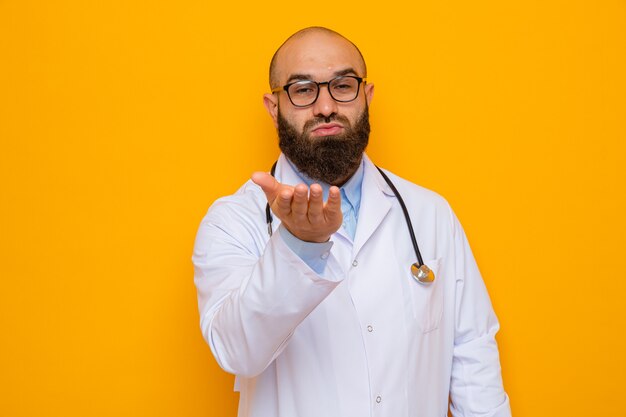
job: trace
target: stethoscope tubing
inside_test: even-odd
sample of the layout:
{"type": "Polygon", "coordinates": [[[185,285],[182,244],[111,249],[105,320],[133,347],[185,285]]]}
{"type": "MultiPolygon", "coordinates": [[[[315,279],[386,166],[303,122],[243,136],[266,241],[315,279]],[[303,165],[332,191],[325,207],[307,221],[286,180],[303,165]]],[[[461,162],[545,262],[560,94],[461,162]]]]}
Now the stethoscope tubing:
{"type": "MultiPolygon", "coordinates": [[[[401,195],[393,183],[383,170],[377,166],[376,167],[385,181],[392,190],[399,202],[405,218],[413,247],[418,263],[418,267],[424,266],[424,264],[417,242],[411,220],[407,208],[401,195]]],[[[266,220],[268,227],[268,233],[271,238],[273,233],[272,228],[272,224],[273,218],[271,212],[269,201],[266,206],[266,220]]],[[[277,164],[277,160],[272,166],[270,173],[274,177],[277,164]]]]}
{"type": "Polygon", "coordinates": [[[397,198],[399,202],[403,212],[407,225],[413,247],[420,267],[424,264],[417,242],[411,220],[407,209],[403,199],[401,195],[393,183],[380,167],[376,166],[376,167],[397,198]]]}

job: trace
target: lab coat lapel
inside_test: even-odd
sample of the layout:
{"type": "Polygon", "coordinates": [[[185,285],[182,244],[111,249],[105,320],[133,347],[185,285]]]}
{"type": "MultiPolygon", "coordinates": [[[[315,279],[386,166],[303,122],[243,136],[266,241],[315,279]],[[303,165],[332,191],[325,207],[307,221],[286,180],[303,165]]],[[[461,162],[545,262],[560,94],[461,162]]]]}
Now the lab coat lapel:
{"type": "Polygon", "coordinates": [[[353,251],[353,256],[357,256],[362,247],[370,238],[379,226],[391,208],[390,198],[393,198],[394,194],[382,177],[376,167],[366,155],[364,155],[364,174],[362,186],[361,200],[355,237],[353,251]]]}

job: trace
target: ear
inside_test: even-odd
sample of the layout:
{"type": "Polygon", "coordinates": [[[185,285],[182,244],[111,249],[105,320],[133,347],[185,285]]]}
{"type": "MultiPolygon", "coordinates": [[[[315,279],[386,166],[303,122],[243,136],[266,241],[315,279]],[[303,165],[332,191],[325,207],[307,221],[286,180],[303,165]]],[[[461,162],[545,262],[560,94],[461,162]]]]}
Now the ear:
{"type": "Polygon", "coordinates": [[[374,84],[370,84],[368,83],[364,85],[364,90],[368,106],[370,105],[373,98],[374,92],[374,84]]]}
{"type": "Polygon", "coordinates": [[[277,119],[278,115],[278,96],[270,93],[266,93],[263,97],[263,102],[266,109],[268,113],[273,120],[276,129],[278,127],[277,119]]]}

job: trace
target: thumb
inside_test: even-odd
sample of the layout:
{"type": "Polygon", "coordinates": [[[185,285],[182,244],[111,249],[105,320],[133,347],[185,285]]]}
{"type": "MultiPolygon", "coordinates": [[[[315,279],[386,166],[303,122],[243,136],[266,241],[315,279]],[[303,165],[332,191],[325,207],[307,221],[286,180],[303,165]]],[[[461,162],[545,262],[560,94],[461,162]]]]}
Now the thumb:
{"type": "Polygon", "coordinates": [[[252,181],[256,184],[261,187],[265,194],[269,202],[272,203],[277,196],[280,188],[280,184],[274,177],[269,174],[265,172],[254,172],[251,177],[252,181]]]}

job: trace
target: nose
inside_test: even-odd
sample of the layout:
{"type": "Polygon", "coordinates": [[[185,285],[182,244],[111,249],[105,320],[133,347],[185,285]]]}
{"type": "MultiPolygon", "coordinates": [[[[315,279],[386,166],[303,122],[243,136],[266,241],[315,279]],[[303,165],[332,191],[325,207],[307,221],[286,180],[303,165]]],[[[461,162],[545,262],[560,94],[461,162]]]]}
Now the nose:
{"type": "Polygon", "coordinates": [[[327,117],[333,114],[337,113],[337,103],[331,96],[329,92],[329,85],[327,84],[320,87],[319,95],[312,108],[315,116],[322,116],[327,117]]]}

